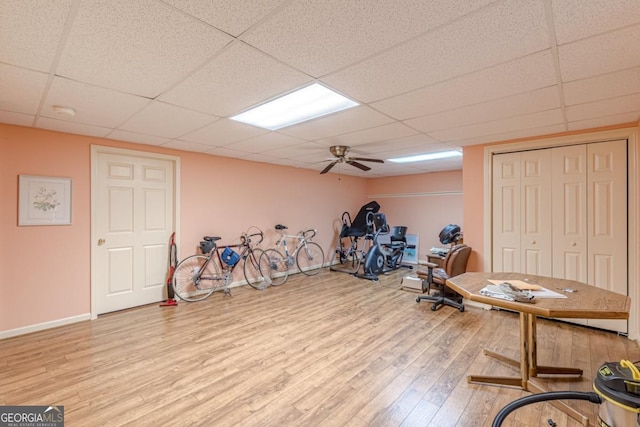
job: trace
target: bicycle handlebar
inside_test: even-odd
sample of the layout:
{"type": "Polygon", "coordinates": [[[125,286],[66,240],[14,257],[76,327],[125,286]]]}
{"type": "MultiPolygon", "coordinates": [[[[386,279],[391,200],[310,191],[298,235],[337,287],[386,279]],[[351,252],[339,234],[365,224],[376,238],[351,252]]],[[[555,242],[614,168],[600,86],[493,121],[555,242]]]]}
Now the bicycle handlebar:
{"type": "Polygon", "coordinates": [[[255,233],[252,234],[242,233],[241,237],[241,241],[243,245],[252,243],[252,242],[251,238],[255,237],[259,237],[259,241],[255,244],[257,245],[261,243],[264,239],[264,235],[262,231],[255,233]]]}
{"type": "Polygon", "coordinates": [[[310,240],[317,235],[317,229],[306,229],[308,230],[303,230],[301,233],[304,238],[310,240]],[[308,232],[309,233],[313,233],[311,235],[307,237],[308,232]]]}

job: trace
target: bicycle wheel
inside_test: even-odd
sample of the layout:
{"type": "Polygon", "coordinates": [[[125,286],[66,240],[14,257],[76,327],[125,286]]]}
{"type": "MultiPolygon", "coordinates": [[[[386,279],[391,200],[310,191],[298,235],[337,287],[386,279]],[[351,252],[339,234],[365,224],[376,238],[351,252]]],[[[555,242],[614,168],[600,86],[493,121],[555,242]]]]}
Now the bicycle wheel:
{"type": "Polygon", "coordinates": [[[193,255],[182,260],[177,266],[174,273],[173,282],[174,293],[180,298],[185,301],[191,302],[198,301],[205,299],[213,293],[215,289],[224,284],[224,280],[220,273],[219,267],[214,261],[208,262],[203,271],[203,267],[209,258],[203,255],[193,255]]]}
{"type": "Polygon", "coordinates": [[[330,270],[335,271],[343,272],[352,274],[358,272],[363,256],[362,251],[358,250],[353,250],[345,252],[340,251],[336,250],[335,254],[330,266],[330,270]]]}
{"type": "Polygon", "coordinates": [[[255,289],[262,290],[269,286],[271,280],[265,280],[265,278],[261,272],[260,265],[260,259],[264,251],[260,249],[254,249],[247,254],[244,260],[243,272],[247,283],[255,289]]]}
{"type": "Polygon", "coordinates": [[[285,283],[289,275],[286,259],[277,249],[269,249],[264,251],[260,259],[260,268],[263,275],[269,277],[272,286],[279,286],[285,283]]]}
{"type": "Polygon", "coordinates": [[[324,262],[324,253],[322,247],[318,244],[314,242],[306,242],[306,244],[301,247],[296,256],[296,261],[298,269],[304,274],[310,276],[317,274],[322,269],[324,262]]]}

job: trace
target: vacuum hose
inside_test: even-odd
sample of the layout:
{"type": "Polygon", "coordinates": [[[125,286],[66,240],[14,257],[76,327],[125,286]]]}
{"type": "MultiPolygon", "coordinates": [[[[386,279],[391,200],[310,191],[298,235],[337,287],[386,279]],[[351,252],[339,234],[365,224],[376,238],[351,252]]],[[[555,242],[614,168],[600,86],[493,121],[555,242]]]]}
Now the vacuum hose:
{"type": "Polygon", "coordinates": [[[554,391],[552,392],[548,392],[530,395],[516,400],[510,403],[500,410],[493,421],[492,427],[500,427],[505,418],[514,410],[529,404],[534,403],[552,400],[574,399],[575,400],[586,400],[596,404],[602,403],[600,396],[594,392],[583,392],[561,391],[554,391]]]}

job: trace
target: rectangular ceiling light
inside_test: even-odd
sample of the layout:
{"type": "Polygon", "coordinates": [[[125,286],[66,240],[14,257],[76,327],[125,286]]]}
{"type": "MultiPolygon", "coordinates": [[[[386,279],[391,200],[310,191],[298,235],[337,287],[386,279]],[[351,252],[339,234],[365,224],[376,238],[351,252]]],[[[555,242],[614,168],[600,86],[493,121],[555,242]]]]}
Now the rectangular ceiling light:
{"type": "Polygon", "coordinates": [[[230,119],[271,130],[275,130],[359,105],[359,104],[317,83],[310,85],[253,108],[230,118],[230,119]]]}
{"type": "Polygon", "coordinates": [[[388,159],[388,161],[398,163],[418,162],[421,161],[433,160],[447,158],[451,157],[462,156],[462,153],[458,151],[445,151],[441,152],[437,152],[412,156],[396,158],[392,159],[388,159]]]}

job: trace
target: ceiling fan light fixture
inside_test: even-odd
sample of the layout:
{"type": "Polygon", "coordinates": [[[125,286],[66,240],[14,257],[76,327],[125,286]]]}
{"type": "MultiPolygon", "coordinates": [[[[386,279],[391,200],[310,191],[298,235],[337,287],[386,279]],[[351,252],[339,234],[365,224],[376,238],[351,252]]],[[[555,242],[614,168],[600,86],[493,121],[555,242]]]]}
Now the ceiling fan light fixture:
{"type": "Polygon", "coordinates": [[[417,155],[411,156],[388,159],[388,161],[396,163],[404,163],[425,161],[432,160],[442,159],[446,158],[462,156],[461,152],[453,150],[449,151],[443,151],[417,155]]]}
{"type": "Polygon", "coordinates": [[[230,118],[232,120],[271,130],[275,130],[357,106],[358,103],[347,98],[318,83],[315,83],[267,102],[230,118]]]}

